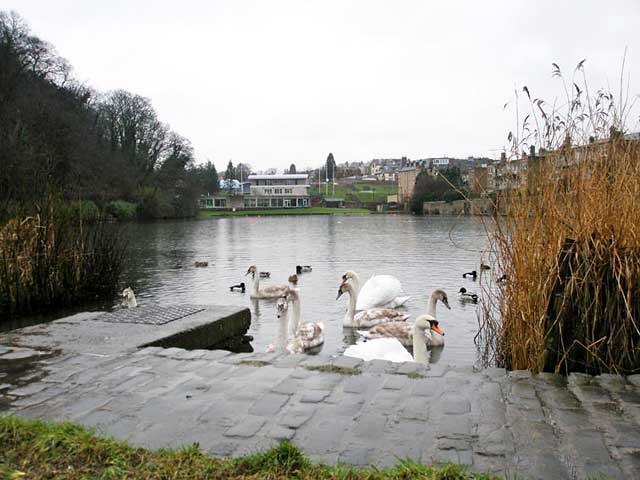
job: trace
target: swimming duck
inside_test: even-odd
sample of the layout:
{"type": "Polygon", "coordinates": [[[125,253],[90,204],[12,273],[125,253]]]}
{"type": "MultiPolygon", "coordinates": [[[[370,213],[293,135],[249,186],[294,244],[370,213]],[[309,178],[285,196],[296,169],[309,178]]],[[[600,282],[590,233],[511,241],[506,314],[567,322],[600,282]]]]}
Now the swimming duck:
{"type": "Polygon", "coordinates": [[[474,269],[473,271],[465,273],[462,274],[462,277],[465,278],[468,276],[470,276],[474,281],[477,277],[477,273],[474,269]]]}
{"type": "Polygon", "coordinates": [[[297,265],[296,268],[296,273],[299,274],[306,272],[310,272],[312,271],[312,267],[308,265],[300,266],[302,265],[297,265]]]}
{"type": "Polygon", "coordinates": [[[462,287],[461,287],[459,291],[461,300],[470,302],[477,303],[479,298],[477,294],[467,292],[466,288],[462,287]]]}
{"type": "Polygon", "coordinates": [[[195,260],[194,265],[196,268],[208,267],[208,262],[206,261],[196,261],[195,260]]]}
{"type": "Polygon", "coordinates": [[[243,282],[240,283],[235,285],[233,285],[230,287],[230,291],[240,291],[241,293],[245,293],[245,283],[243,282]]]}
{"type": "Polygon", "coordinates": [[[483,263],[482,262],[480,266],[481,270],[490,270],[490,266],[486,264],[483,263]]]}
{"type": "Polygon", "coordinates": [[[270,272],[266,271],[260,271],[259,274],[260,278],[270,278],[270,272]]]}

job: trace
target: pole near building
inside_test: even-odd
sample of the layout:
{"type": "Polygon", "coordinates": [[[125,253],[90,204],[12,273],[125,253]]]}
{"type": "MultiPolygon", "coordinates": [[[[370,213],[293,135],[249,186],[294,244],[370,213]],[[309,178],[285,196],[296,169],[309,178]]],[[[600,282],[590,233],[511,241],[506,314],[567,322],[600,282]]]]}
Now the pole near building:
{"type": "Polygon", "coordinates": [[[332,162],[333,169],[332,182],[332,189],[333,193],[332,194],[334,198],[335,196],[335,162],[332,162]]]}

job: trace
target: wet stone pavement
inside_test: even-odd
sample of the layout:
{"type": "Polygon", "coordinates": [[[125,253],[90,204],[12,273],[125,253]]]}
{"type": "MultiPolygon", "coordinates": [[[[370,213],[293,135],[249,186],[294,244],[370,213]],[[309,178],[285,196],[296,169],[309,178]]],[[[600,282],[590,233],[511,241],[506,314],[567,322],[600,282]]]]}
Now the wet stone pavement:
{"type": "Polygon", "coordinates": [[[66,353],[0,346],[0,411],[28,418],[70,421],[97,428],[99,432],[147,448],[174,447],[198,442],[204,450],[219,456],[240,456],[268,449],[282,439],[289,439],[318,463],[388,466],[406,458],[425,463],[449,461],[466,464],[476,471],[521,478],[640,478],[640,375],[626,377],[609,375],[594,377],[577,374],[566,378],[550,374],[532,375],[525,371],[482,370],[435,365],[430,369],[414,363],[364,362],[346,357],[264,354],[231,354],[221,351],[150,347],[141,350],[106,354],[66,353]],[[351,374],[327,372],[333,369],[351,374]]]}

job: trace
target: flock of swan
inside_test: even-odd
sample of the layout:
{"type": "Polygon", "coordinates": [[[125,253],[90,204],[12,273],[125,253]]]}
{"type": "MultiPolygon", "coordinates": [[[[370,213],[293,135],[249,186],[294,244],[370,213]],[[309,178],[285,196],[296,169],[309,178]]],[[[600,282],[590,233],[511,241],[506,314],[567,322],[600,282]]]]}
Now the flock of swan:
{"type": "MultiPolygon", "coordinates": [[[[438,301],[450,310],[447,293],[441,289],[434,290],[430,295],[427,312],[417,317],[413,325],[408,322],[409,314],[396,308],[403,306],[411,297],[403,295],[402,286],[398,279],[389,275],[374,275],[361,286],[359,273],[348,271],[341,276],[336,301],[346,294],[350,297],[342,326],[355,329],[362,340],[344,350],[344,355],[367,360],[379,359],[397,362],[413,361],[423,363],[428,363],[427,347],[444,346],[444,334],[436,317],[436,308],[438,301]],[[408,352],[407,347],[412,347],[413,355],[408,352]]],[[[300,292],[296,286],[299,275],[313,270],[310,266],[296,266],[296,274],[289,276],[289,285],[260,285],[260,278],[270,278],[269,272],[262,272],[253,264],[247,270],[245,276],[251,275],[252,283],[250,294],[251,299],[275,299],[279,326],[276,344],[269,345],[266,351],[285,351],[291,353],[300,353],[314,349],[324,344],[324,324],[320,322],[302,322],[300,292]]],[[[133,290],[129,287],[122,290],[123,306],[131,308],[138,306],[133,290]]],[[[461,301],[477,303],[479,297],[462,287],[459,292],[461,301]]],[[[245,292],[245,283],[230,286],[231,291],[245,292]]],[[[477,273],[473,271],[462,275],[475,279],[477,273]]],[[[489,268],[482,264],[481,270],[489,268]]]]}
{"type": "MultiPolygon", "coordinates": [[[[343,354],[365,360],[380,359],[399,362],[414,361],[427,363],[427,346],[444,346],[444,333],[440,328],[436,316],[436,307],[438,300],[450,310],[447,294],[441,289],[435,290],[430,297],[428,311],[418,317],[412,325],[407,322],[409,316],[406,312],[395,309],[406,303],[411,297],[402,294],[402,285],[398,279],[389,275],[374,275],[360,288],[360,276],[355,271],[348,271],[343,274],[338,290],[336,301],[344,294],[349,294],[349,303],[343,322],[343,326],[355,329],[364,341],[358,343],[347,348],[343,354]],[[404,347],[413,347],[413,355],[404,347]]],[[[282,350],[291,353],[299,353],[314,349],[324,343],[324,324],[320,322],[302,322],[301,317],[300,291],[291,285],[272,285],[261,287],[259,271],[254,264],[248,268],[246,275],[251,275],[253,283],[250,295],[251,299],[276,299],[280,324],[277,344],[270,344],[266,351],[282,350]]]]}

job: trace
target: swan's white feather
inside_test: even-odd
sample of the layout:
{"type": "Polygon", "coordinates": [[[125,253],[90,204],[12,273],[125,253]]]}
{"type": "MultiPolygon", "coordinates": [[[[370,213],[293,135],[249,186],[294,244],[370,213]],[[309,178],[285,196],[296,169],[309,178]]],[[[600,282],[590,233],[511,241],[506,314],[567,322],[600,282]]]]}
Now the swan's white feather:
{"type": "Polygon", "coordinates": [[[391,308],[396,308],[401,306],[408,301],[411,297],[412,296],[400,296],[398,297],[397,297],[388,304],[387,303],[386,307],[391,308]]]}
{"type": "Polygon", "coordinates": [[[414,361],[412,356],[402,345],[396,338],[380,338],[356,344],[349,347],[345,350],[344,355],[361,359],[367,361],[377,359],[395,362],[401,362],[414,361]]]}
{"type": "Polygon", "coordinates": [[[388,275],[377,275],[372,277],[364,284],[360,290],[356,306],[356,310],[364,310],[377,307],[384,307],[392,303],[395,299],[401,295],[402,291],[402,287],[400,281],[395,277],[388,275]]]}

